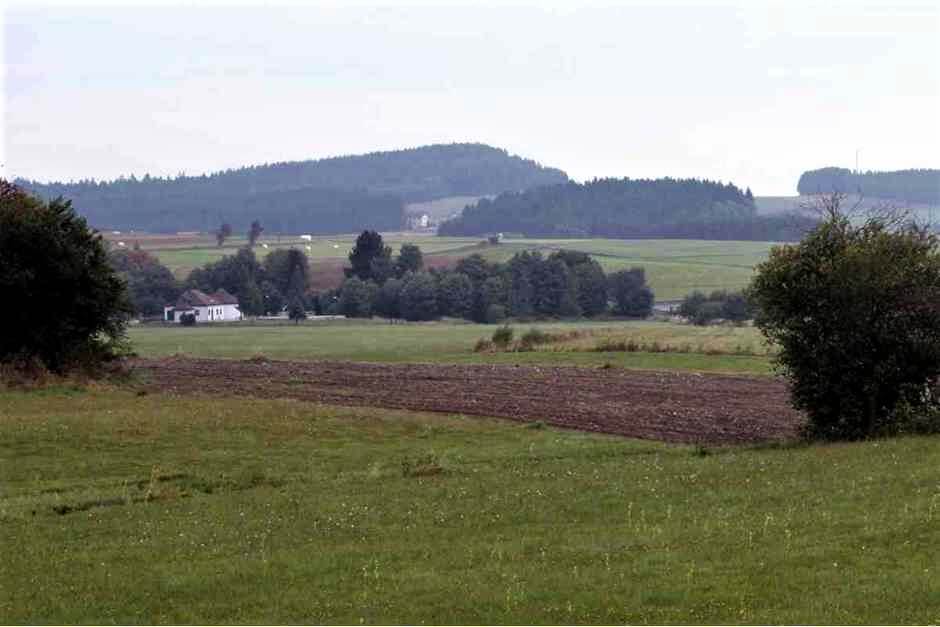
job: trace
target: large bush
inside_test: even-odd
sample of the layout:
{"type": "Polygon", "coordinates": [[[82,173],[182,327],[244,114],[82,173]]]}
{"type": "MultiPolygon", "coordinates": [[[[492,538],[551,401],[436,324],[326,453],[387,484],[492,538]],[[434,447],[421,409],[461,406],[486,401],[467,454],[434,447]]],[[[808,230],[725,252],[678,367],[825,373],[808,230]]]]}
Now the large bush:
{"type": "Polygon", "coordinates": [[[646,284],[644,268],[637,267],[626,270],[620,270],[609,275],[609,292],[614,301],[614,312],[621,315],[639,317],[649,316],[652,311],[654,296],[652,291],[646,284]]]}
{"type": "Polygon", "coordinates": [[[37,359],[53,370],[62,371],[79,360],[86,366],[114,356],[120,348],[127,318],[133,310],[125,285],[109,262],[104,242],[73,210],[70,202],[59,199],[43,202],[26,194],[14,186],[0,179],[0,290],[5,302],[0,308],[0,360],[37,359]]]}
{"type": "Polygon", "coordinates": [[[904,428],[903,417],[928,412],[937,406],[932,390],[940,371],[940,257],[936,235],[915,227],[892,228],[885,220],[872,219],[857,227],[839,212],[837,196],[828,204],[829,217],[797,245],[774,247],[767,261],[759,265],[748,295],[758,308],[756,323],[766,336],[779,347],[778,365],[791,382],[793,403],[809,415],[808,435],[829,439],[857,439],[904,428]]]}
{"type": "Polygon", "coordinates": [[[436,284],[432,276],[426,272],[418,272],[405,275],[399,296],[399,307],[401,316],[407,320],[414,321],[421,321],[432,320],[438,318],[436,284]]]}
{"type": "Polygon", "coordinates": [[[753,318],[753,308],[744,293],[724,290],[715,290],[709,294],[699,291],[694,291],[685,297],[676,312],[696,325],[705,325],[717,320],[740,322],[753,318]]]}

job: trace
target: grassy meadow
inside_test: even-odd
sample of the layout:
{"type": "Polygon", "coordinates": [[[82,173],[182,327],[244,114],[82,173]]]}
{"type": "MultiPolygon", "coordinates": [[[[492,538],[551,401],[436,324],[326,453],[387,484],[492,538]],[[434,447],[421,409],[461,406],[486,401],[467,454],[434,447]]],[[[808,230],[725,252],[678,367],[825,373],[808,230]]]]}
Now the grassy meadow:
{"type": "MultiPolygon", "coordinates": [[[[396,253],[402,243],[413,242],[420,246],[430,264],[448,265],[465,256],[478,252],[491,261],[506,261],[519,251],[536,249],[546,255],[563,248],[587,252],[599,261],[607,272],[637,266],[645,267],[648,281],[658,300],[680,299],[693,290],[740,289],[749,281],[754,265],[765,259],[773,243],[766,242],[678,240],[546,239],[508,239],[496,246],[482,245],[480,238],[452,238],[409,233],[389,233],[382,236],[396,253]]],[[[145,236],[135,239],[133,235],[123,236],[126,246],[136,242],[155,255],[180,278],[184,278],[192,269],[234,253],[247,242],[243,237],[230,238],[221,248],[209,236],[145,236]]],[[[278,248],[299,247],[310,257],[315,282],[318,287],[335,287],[342,275],[339,271],[355,241],[355,235],[317,236],[307,243],[294,236],[263,237],[261,241],[269,248],[256,247],[256,254],[261,257],[278,248]]]]}
{"type": "Polygon", "coordinates": [[[533,347],[527,352],[478,352],[474,349],[477,342],[492,336],[497,326],[454,322],[412,323],[390,324],[386,321],[330,320],[306,322],[302,324],[244,324],[186,327],[175,325],[148,325],[131,328],[129,336],[134,350],[144,357],[159,357],[177,354],[202,357],[242,359],[260,355],[273,359],[319,359],[380,362],[489,363],[603,366],[649,369],[676,369],[764,374],[770,372],[769,350],[754,327],[715,326],[699,327],[691,325],[657,321],[621,321],[526,323],[512,325],[517,339],[533,328],[571,338],[533,347]],[[597,350],[607,345],[631,341],[636,344],[635,350],[597,350]]]}
{"type": "Polygon", "coordinates": [[[102,385],[0,392],[0,527],[6,550],[0,564],[0,623],[465,623],[529,624],[626,623],[757,623],[924,624],[940,622],[940,438],[911,438],[842,445],[707,450],[552,430],[486,419],[332,407],[288,401],[144,395],[102,385]]]}

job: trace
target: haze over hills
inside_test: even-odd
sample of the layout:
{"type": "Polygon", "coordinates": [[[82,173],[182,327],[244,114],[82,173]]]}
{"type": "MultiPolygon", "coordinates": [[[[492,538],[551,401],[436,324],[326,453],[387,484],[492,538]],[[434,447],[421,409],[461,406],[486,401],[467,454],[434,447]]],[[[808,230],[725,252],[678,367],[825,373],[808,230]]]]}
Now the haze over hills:
{"type": "Polygon", "coordinates": [[[568,181],[567,175],[559,169],[544,167],[534,161],[511,155],[506,151],[479,143],[432,145],[409,149],[323,159],[252,166],[199,176],[124,178],[103,182],[91,181],[44,183],[18,179],[19,184],[44,197],[65,196],[95,228],[168,232],[215,229],[221,222],[230,222],[236,231],[245,230],[252,220],[259,219],[269,232],[349,233],[363,229],[396,230],[402,227],[404,203],[428,201],[455,196],[481,196],[568,181]]]}

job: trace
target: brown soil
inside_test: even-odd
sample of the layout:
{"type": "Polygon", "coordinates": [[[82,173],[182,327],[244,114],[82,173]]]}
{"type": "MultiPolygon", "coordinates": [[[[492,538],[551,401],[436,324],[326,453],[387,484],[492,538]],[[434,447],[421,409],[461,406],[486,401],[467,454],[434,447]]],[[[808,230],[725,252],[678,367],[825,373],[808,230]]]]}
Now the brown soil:
{"type": "Polygon", "coordinates": [[[803,417],[789,406],[784,382],[768,377],[561,367],[373,363],[202,359],[174,358],[135,360],[132,365],[145,376],[143,387],[151,391],[299,399],[338,405],[378,407],[499,417],[531,422],[540,421],[553,426],[673,442],[712,444],[732,444],[793,438],[803,417]]]}

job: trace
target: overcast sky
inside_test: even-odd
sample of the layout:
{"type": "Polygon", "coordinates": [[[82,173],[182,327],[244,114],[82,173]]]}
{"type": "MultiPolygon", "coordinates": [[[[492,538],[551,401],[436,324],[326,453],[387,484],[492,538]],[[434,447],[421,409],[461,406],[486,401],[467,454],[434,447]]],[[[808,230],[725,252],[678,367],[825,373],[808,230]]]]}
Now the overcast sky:
{"type": "Polygon", "coordinates": [[[793,194],[801,171],[830,164],[853,167],[857,148],[863,170],[940,166],[940,10],[938,2],[814,5],[740,3],[668,5],[653,2],[612,7],[568,5],[508,8],[493,6],[286,6],[278,8],[210,5],[197,9],[166,6],[145,9],[12,6],[4,10],[3,175],[49,180],[202,173],[230,167],[459,141],[484,142],[565,170],[572,178],[691,176],[731,181],[760,195],[793,194]]]}

